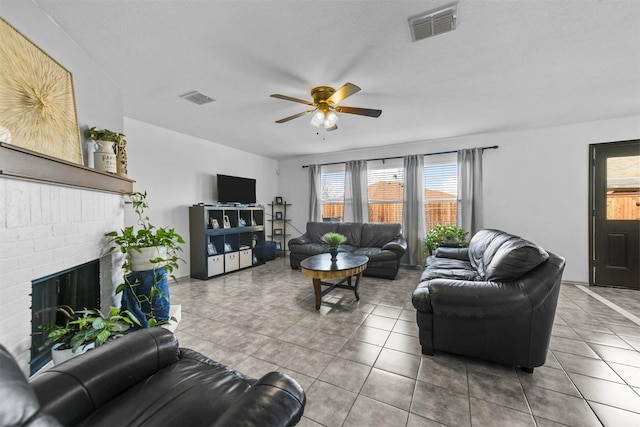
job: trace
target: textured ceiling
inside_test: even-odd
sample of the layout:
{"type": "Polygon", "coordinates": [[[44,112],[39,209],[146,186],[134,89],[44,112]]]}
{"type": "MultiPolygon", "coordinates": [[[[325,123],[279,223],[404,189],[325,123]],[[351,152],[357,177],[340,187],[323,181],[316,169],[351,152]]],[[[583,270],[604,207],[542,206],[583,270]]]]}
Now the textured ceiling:
{"type": "Polygon", "coordinates": [[[35,0],[38,5],[90,55],[123,90],[125,116],[275,159],[295,156],[436,139],[480,133],[552,126],[640,114],[640,1],[542,1],[458,0],[456,31],[412,43],[407,19],[452,3],[443,1],[262,1],[133,1],[35,0]],[[383,109],[378,119],[342,114],[338,130],[323,135],[304,117],[279,125],[273,121],[306,110],[307,106],[268,97],[272,92],[310,100],[309,89],[321,85],[338,87],[348,81],[363,88],[341,105],[383,109]],[[217,100],[201,107],[178,97],[195,89],[217,100]]]}

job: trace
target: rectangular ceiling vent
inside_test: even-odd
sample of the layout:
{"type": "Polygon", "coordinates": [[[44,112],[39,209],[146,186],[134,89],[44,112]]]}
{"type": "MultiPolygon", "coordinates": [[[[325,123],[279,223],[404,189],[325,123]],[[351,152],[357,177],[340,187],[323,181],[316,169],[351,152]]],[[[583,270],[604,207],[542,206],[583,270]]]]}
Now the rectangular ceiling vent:
{"type": "Polygon", "coordinates": [[[209,103],[215,101],[215,99],[209,97],[197,91],[192,91],[185,94],[179,96],[187,100],[195,103],[199,105],[201,105],[209,103]]]}
{"type": "Polygon", "coordinates": [[[454,30],[456,27],[456,5],[453,5],[446,8],[431,12],[415,17],[409,19],[409,24],[413,41],[415,42],[421,40],[454,30]]]}

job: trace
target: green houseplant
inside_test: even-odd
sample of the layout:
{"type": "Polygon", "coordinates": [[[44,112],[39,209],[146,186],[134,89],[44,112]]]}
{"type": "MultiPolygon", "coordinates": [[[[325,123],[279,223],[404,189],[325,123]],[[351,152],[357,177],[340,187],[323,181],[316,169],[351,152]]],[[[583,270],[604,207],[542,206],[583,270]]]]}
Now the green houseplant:
{"type": "Polygon", "coordinates": [[[175,279],[173,273],[179,266],[179,261],[183,261],[178,255],[182,249],[180,245],[185,243],[184,239],[172,228],[159,228],[152,225],[145,211],[148,207],[147,192],[137,192],[129,196],[138,219],[136,223],[138,227],[130,226],[118,231],[106,233],[112,244],[108,252],[119,250],[124,256],[124,281],[116,289],[116,293],[123,293],[123,307],[134,313],[141,321],[144,327],[155,326],[159,323],[163,323],[169,320],[169,300],[168,277],[175,279]]]}
{"type": "Polygon", "coordinates": [[[91,348],[100,346],[110,340],[122,335],[133,325],[140,325],[139,321],[131,312],[110,306],[109,313],[105,315],[97,309],[87,309],[74,311],[71,307],[65,305],[57,308],[58,312],[62,313],[65,320],[63,325],[53,324],[40,325],[40,329],[48,335],[44,345],[59,344],[52,349],[52,358],[56,364],[82,353],[91,348]]]}
{"type": "Polygon", "coordinates": [[[437,225],[428,231],[424,240],[423,241],[423,250],[425,254],[430,254],[439,246],[447,245],[462,246],[467,246],[465,240],[468,232],[463,229],[450,225],[445,225],[438,223],[437,225]]]}
{"type": "Polygon", "coordinates": [[[321,240],[328,244],[330,249],[331,259],[333,261],[337,260],[337,256],[338,250],[340,245],[347,241],[347,237],[339,233],[329,232],[324,234],[321,238],[321,240]]]}
{"type": "Polygon", "coordinates": [[[115,132],[110,130],[106,129],[97,130],[96,127],[91,127],[85,131],[85,137],[91,139],[95,141],[103,141],[119,143],[121,137],[124,137],[124,134],[115,132]]]}

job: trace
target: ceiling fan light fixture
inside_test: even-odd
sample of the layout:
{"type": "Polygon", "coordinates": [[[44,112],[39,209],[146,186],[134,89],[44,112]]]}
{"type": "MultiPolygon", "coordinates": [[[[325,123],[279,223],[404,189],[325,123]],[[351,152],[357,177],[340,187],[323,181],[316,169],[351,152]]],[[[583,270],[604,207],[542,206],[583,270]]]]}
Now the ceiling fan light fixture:
{"type": "Polygon", "coordinates": [[[318,110],[313,113],[310,123],[310,124],[316,127],[320,127],[324,123],[325,119],[325,114],[322,110],[318,110]]]}
{"type": "Polygon", "coordinates": [[[340,120],[337,113],[345,113],[376,118],[381,115],[382,110],[356,107],[338,106],[343,100],[361,90],[359,87],[351,83],[347,82],[337,90],[327,86],[319,86],[311,89],[311,95],[313,102],[285,95],[277,94],[270,95],[271,97],[313,106],[315,108],[274,121],[277,123],[284,123],[311,113],[310,125],[318,128],[322,127],[329,131],[337,129],[336,123],[340,120]]]}
{"type": "Polygon", "coordinates": [[[326,114],[323,125],[327,129],[332,127],[336,125],[339,120],[339,119],[338,115],[333,111],[331,111],[326,114]]]}

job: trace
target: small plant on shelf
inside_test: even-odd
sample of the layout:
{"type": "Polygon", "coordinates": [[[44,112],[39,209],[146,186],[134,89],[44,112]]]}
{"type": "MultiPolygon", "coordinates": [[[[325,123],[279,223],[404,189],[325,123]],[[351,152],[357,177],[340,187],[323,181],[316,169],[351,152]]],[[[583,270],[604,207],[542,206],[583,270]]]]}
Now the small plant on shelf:
{"type": "Polygon", "coordinates": [[[120,138],[124,137],[124,134],[104,129],[97,130],[94,126],[85,131],[85,137],[92,140],[97,141],[108,141],[118,143],[120,142],[120,138]]]}

